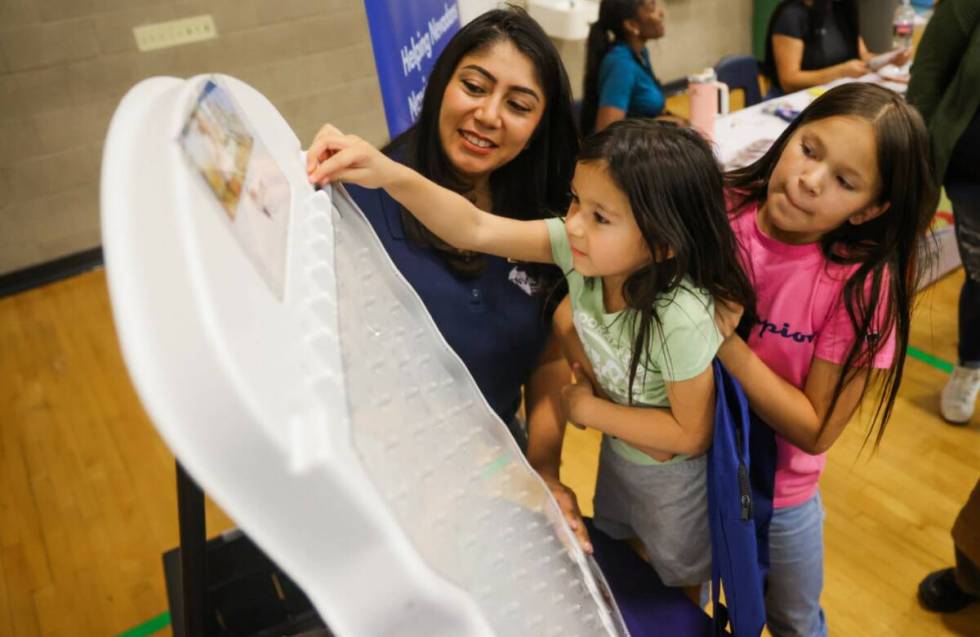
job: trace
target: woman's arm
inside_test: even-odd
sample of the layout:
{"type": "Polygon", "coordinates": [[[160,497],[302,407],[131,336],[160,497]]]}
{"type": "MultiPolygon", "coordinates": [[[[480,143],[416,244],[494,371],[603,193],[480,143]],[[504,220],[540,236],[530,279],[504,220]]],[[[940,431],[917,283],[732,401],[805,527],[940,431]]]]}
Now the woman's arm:
{"type": "Polygon", "coordinates": [[[753,410],[782,437],[807,453],[818,454],[827,451],[840,435],[858,406],[869,375],[867,369],[861,370],[845,385],[832,414],[827,418],[834,389],[843,372],[842,366],[816,358],[812,361],[804,391],[800,390],[775,373],[752,351],[741,337],[733,335],[726,339],[718,353],[719,358],[733,376],[739,380],[753,410]]]}
{"type": "Polygon", "coordinates": [[[561,452],[564,434],[564,421],[561,408],[561,392],[571,376],[571,371],[562,355],[558,338],[553,332],[539,363],[525,387],[525,404],[528,426],[527,458],[532,467],[537,471],[553,495],[584,550],[588,553],[592,552],[588,534],[583,522],[575,493],[560,481],[561,452]]]}
{"type": "Polygon", "coordinates": [[[563,395],[569,419],[577,424],[594,428],[623,440],[643,450],[698,455],[706,452],[712,441],[715,398],[713,370],[709,367],[695,378],[677,382],[666,382],[670,409],[624,406],[595,396],[591,383],[585,376],[576,373],[575,382],[565,388],[563,395]]]}
{"type": "MultiPolygon", "coordinates": [[[[863,37],[859,36],[858,38],[859,56],[862,61],[869,65],[869,69],[876,71],[881,67],[876,68],[872,68],[872,60],[878,55],[868,50],[863,37]]],[[[905,65],[911,57],[911,50],[907,48],[893,50],[896,54],[889,59],[887,63],[899,67],[905,65]]],[[[882,53],[882,55],[890,55],[892,51],[882,53]]]]}
{"type": "Polygon", "coordinates": [[[563,358],[557,337],[552,334],[540,361],[525,387],[525,404],[528,423],[528,439],[527,456],[529,463],[547,480],[559,481],[561,447],[564,431],[564,422],[561,411],[561,389],[567,384],[571,374],[571,370],[563,358]]]}
{"type": "Polygon", "coordinates": [[[864,40],[862,36],[858,36],[858,49],[859,59],[867,64],[875,55],[869,51],[864,40]]]}
{"type": "Polygon", "coordinates": [[[448,243],[460,249],[481,252],[528,262],[552,263],[553,259],[547,226],[543,220],[520,221],[491,214],[481,210],[461,195],[432,182],[410,168],[391,159],[367,142],[353,135],[345,135],[329,124],[321,129],[307,153],[307,169],[309,182],[322,185],[332,181],[348,181],[370,188],[382,188],[414,215],[431,231],[448,243]]]}
{"type": "Polygon", "coordinates": [[[830,82],[845,77],[859,77],[869,72],[865,61],[854,59],[821,69],[805,71],[801,69],[804,52],[804,40],[777,34],[772,36],[773,51],[779,83],[785,92],[791,92],[830,82]]]}
{"type": "Polygon", "coordinates": [[[599,132],[614,122],[622,120],[626,118],[626,112],[619,108],[611,106],[601,106],[598,110],[596,118],[595,128],[595,132],[599,132]]]}

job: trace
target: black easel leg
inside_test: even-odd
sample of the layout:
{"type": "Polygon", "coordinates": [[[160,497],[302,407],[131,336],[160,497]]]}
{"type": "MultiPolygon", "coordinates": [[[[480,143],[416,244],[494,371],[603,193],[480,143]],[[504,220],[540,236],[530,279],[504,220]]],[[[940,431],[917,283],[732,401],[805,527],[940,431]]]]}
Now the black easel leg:
{"type": "Polygon", "coordinates": [[[203,491],[177,461],[176,469],[180,543],[180,563],[181,575],[180,580],[182,604],[182,618],[172,617],[175,636],[182,630],[183,637],[203,637],[205,633],[205,620],[207,611],[206,584],[207,580],[205,510],[203,491]]]}

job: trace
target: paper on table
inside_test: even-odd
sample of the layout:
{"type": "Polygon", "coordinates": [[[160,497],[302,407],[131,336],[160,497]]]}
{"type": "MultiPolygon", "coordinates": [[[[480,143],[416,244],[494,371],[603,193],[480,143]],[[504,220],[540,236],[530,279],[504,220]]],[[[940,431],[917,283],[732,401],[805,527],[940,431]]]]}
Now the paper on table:
{"type": "Polygon", "coordinates": [[[868,68],[873,71],[877,71],[889,64],[897,57],[906,51],[905,47],[901,47],[876,55],[868,61],[868,68]]]}
{"type": "Polygon", "coordinates": [[[899,67],[892,65],[887,65],[877,71],[878,76],[887,81],[896,83],[907,84],[910,79],[910,74],[907,66],[899,67]]]}

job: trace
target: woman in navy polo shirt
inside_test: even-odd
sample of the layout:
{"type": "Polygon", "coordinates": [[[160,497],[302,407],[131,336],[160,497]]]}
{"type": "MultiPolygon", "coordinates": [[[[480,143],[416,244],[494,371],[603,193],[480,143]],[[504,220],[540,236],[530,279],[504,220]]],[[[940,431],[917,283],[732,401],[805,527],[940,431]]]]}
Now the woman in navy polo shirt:
{"type": "Polygon", "coordinates": [[[653,72],[646,46],[648,40],[661,38],[665,34],[662,0],[601,0],[597,22],[591,26],[587,42],[586,66],[581,121],[583,134],[601,130],[613,122],[629,117],[655,117],[664,113],[665,97],[653,72]]]}
{"type": "MultiPolygon", "coordinates": [[[[557,50],[538,24],[521,9],[490,10],[463,27],[446,46],[432,69],[417,123],[387,146],[386,152],[436,182],[465,194],[483,209],[516,218],[538,216],[541,210],[565,211],[578,143],[568,80],[557,50]]],[[[573,495],[557,480],[561,441],[560,390],[570,379],[570,371],[551,335],[551,312],[565,293],[555,288],[564,279],[555,267],[510,262],[503,258],[459,251],[440,241],[383,191],[347,185],[347,189],[367,217],[397,267],[416,290],[447,341],[465,363],[492,408],[508,426],[573,522],[578,517],[573,495]],[[530,436],[516,417],[524,387],[530,436]]]]}

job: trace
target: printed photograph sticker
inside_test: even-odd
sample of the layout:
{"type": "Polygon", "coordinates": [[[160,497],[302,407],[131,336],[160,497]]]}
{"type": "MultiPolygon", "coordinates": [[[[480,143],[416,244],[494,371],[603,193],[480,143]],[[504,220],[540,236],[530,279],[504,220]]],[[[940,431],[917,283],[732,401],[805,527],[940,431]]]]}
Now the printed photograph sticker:
{"type": "Polygon", "coordinates": [[[182,130],[180,140],[185,154],[204,179],[230,218],[235,219],[249,160],[252,153],[254,139],[235,109],[229,95],[212,81],[208,81],[199,96],[196,104],[182,130]]]}
{"type": "Polygon", "coordinates": [[[213,80],[208,80],[204,86],[182,129],[179,141],[186,157],[196,172],[202,177],[224,212],[231,227],[231,231],[262,277],[277,297],[283,300],[285,285],[285,268],[291,191],[288,180],[275,160],[254,134],[227,91],[213,80]]]}

